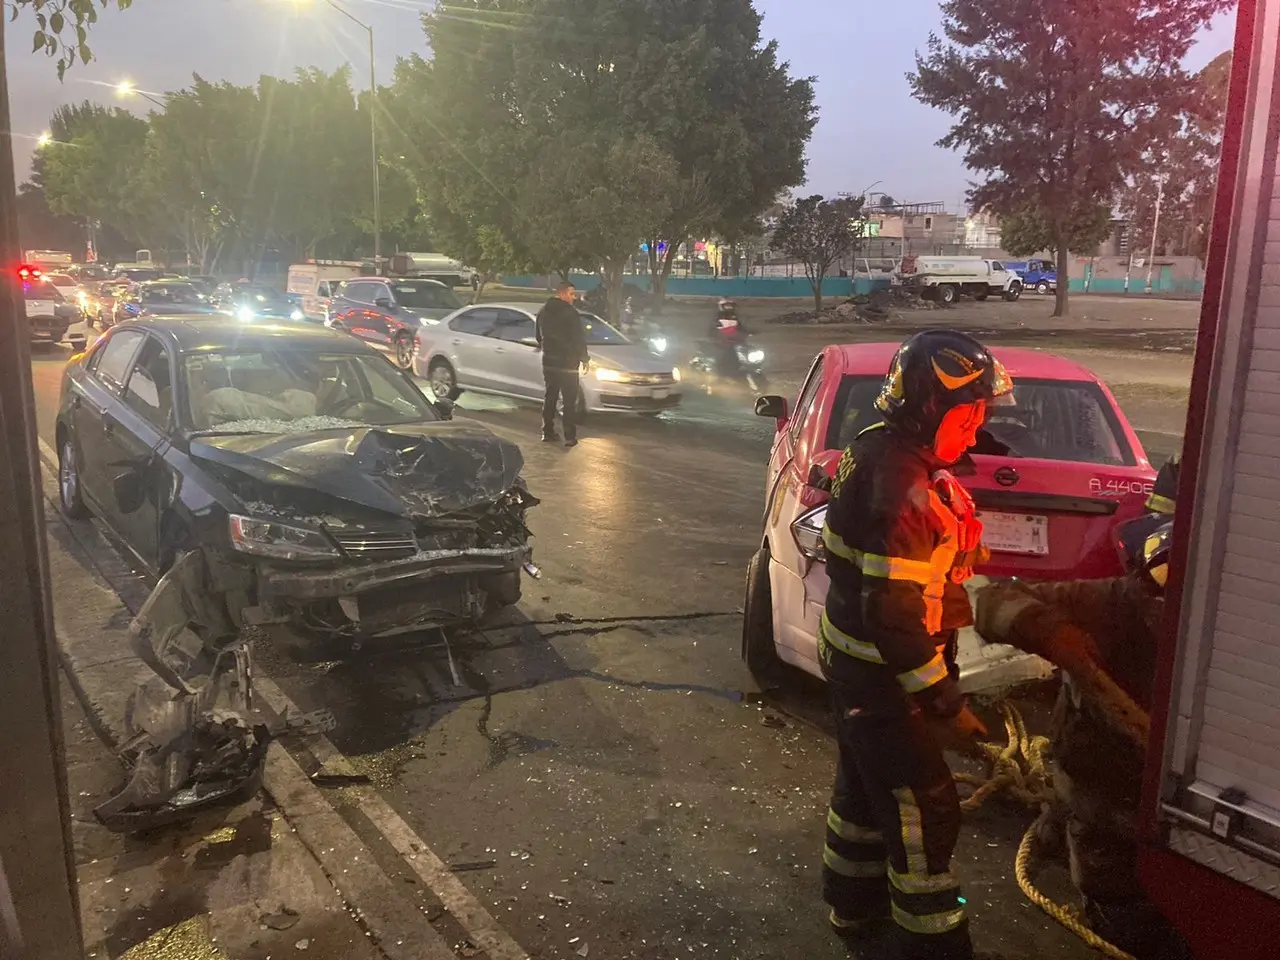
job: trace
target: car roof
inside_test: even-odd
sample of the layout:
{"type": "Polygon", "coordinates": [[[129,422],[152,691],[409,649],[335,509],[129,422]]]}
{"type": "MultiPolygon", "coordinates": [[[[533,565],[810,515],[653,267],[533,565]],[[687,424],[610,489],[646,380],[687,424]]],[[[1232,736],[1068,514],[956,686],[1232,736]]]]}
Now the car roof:
{"type": "Polygon", "coordinates": [[[383,277],[376,276],[372,277],[361,277],[349,278],[350,281],[369,280],[382,280],[391,283],[420,283],[433,285],[449,289],[447,285],[440,281],[431,278],[406,276],[407,277],[383,277]]]}
{"type": "Polygon", "coordinates": [[[539,306],[525,302],[486,302],[478,304],[468,305],[468,308],[477,307],[510,309],[519,311],[531,316],[535,315],[539,306]]]}
{"type": "Polygon", "coordinates": [[[227,348],[252,349],[292,342],[303,347],[344,352],[377,355],[377,350],[350,335],[315,324],[247,324],[223,315],[210,315],[206,317],[193,318],[189,316],[151,317],[120,328],[149,330],[171,343],[181,353],[227,348]]]}
{"type": "MultiPolygon", "coordinates": [[[[990,351],[1003,364],[1016,383],[1019,378],[1099,382],[1099,377],[1084,366],[1064,357],[1034,349],[1014,347],[997,347],[990,351]]],[[[827,349],[840,353],[845,374],[885,376],[895,353],[901,345],[900,341],[835,345],[827,349]]]]}

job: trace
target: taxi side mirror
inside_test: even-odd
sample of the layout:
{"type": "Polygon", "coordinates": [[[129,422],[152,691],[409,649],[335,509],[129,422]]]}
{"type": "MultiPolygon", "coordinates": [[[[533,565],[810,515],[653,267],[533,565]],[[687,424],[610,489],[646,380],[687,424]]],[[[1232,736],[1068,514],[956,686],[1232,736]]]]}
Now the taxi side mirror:
{"type": "Polygon", "coordinates": [[[788,406],[785,398],[777,395],[765,395],[757,398],[755,404],[754,411],[757,416],[770,418],[776,421],[780,430],[788,418],[788,406]]]}

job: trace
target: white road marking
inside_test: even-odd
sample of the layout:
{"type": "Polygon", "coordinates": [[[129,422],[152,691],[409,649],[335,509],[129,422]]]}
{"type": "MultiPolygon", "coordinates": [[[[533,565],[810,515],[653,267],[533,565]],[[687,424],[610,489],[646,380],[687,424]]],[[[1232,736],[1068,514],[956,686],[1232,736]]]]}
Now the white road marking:
{"type": "Polygon", "coordinates": [[[42,437],[37,437],[38,448],[41,455],[47,462],[50,466],[56,470],[58,465],[58,458],[57,454],[46,440],[42,437]]]}
{"type": "MultiPolygon", "coordinates": [[[[361,786],[350,787],[359,798],[359,809],[385,839],[405,860],[425,885],[467,932],[472,942],[483,950],[491,960],[529,960],[529,956],[450,870],[447,864],[437,856],[374,788],[361,786]]],[[[354,774],[356,770],[327,737],[320,735],[306,738],[307,748],[329,773],[354,774]]],[[[303,713],[272,680],[264,676],[254,676],[253,689],[278,716],[297,715],[303,713]]]]}

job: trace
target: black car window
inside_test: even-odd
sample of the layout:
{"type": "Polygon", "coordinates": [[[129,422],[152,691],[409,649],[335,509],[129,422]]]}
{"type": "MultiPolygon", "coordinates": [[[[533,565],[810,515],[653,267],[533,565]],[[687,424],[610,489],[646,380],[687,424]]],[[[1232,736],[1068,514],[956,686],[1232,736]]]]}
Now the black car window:
{"type": "Polygon", "coordinates": [[[507,309],[497,311],[497,324],[492,334],[500,339],[512,342],[532,341],[536,340],[536,332],[534,320],[521,312],[507,309]]]}
{"type": "Polygon", "coordinates": [[[340,294],[346,299],[360,303],[373,303],[373,296],[374,284],[362,281],[345,283],[340,294]]]}
{"type": "Polygon", "coordinates": [[[416,282],[402,282],[393,284],[392,289],[396,303],[400,306],[412,309],[454,310],[463,307],[463,303],[451,289],[439,284],[420,281],[416,282]]]}
{"type": "Polygon", "coordinates": [[[204,298],[194,286],[187,284],[174,284],[152,287],[144,287],[142,295],[143,302],[153,304],[177,304],[196,305],[202,303],[204,298]]]}
{"type": "Polygon", "coordinates": [[[124,382],[129,366],[143,341],[142,331],[121,330],[112,335],[105,347],[96,356],[94,371],[101,380],[113,387],[118,389],[124,382]]]}
{"type": "Polygon", "coordinates": [[[491,308],[481,308],[470,310],[456,316],[449,324],[451,329],[458,332],[481,336],[493,336],[495,326],[498,320],[498,310],[491,308]]]}
{"type": "Polygon", "coordinates": [[[160,342],[153,337],[149,337],[143,346],[125,387],[124,396],[126,404],[162,430],[168,426],[172,409],[172,378],[168,353],[160,342]]]}
{"type": "Polygon", "coordinates": [[[386,299],[391,300],[393,304],[395,301],[387,285],[379,282],[368,283],[368,302],[373,303],[380,299],[386,299]]]}
{"type": "Polygon", "coordinates": [[[580,315],[582,319],[585,339],[588,346],[620,345],[631,343],[622,334],[597,315],[580,310],[580,315]]]}

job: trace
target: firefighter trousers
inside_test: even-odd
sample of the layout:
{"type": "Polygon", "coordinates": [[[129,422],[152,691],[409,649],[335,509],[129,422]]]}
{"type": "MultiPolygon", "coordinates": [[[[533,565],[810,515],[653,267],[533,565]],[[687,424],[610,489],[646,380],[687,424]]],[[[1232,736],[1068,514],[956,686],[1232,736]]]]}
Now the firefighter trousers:
{"type": "Polygon", "coordinates": [[[891,714],[865,714],[845,686],[829,683],[835,713],[839,760],[828,816],[823,862],[823,892],[835,926],[852,930],[892,917],[895,960],[971,960],[972,952],[963,898],[950,864],[962,821],[958,792],[943,754],[922,715],[907,704],[891,714]]]}

